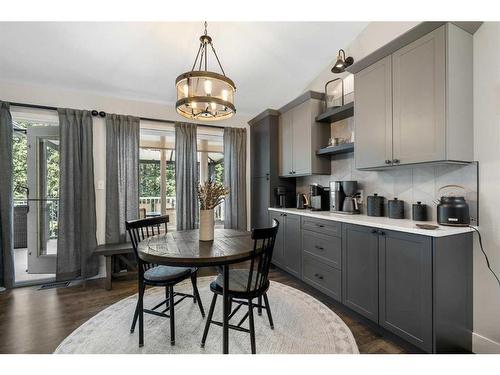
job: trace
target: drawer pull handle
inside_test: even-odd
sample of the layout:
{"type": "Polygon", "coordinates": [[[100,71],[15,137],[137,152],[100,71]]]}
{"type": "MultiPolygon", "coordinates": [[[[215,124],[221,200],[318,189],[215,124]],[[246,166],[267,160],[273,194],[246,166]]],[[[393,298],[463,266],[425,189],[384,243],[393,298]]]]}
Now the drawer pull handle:
{"type": "Polygon", "coordinates": [[[316,245],[316,247],[315,245],[316,249],[320,250],[324,250],[324,248],[320,246],[316,245]]]}
{"type": "Polygon", "coordinates": [[[325,226],[321,224],[317,224],[317,227],[322,228],[325,226]]]}
{"type": "Polygon", "coordinates": [[[322,280],[323,278],[323,276],[317,273],[314,275],[314,276],[319,279],[322,280]]]}

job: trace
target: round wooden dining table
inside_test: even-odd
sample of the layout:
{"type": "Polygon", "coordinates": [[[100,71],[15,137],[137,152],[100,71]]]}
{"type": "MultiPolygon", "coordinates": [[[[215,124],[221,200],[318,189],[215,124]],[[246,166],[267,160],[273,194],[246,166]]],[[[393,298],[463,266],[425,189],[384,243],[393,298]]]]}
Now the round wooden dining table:
{"type": "Polygon", "coordinates": [[[215,229],[214,241],[199,241],[199,230],[190,230],[171,232],[150,237],[138,244],[138,255],[144,261],[155,264],[172,266],[195,267],[221,266],[223,271],[223,354],[228,354],[229,348],[228,336],[229,330],[229,298],[227,293],[229,276],[229,265],[249,260],[253,254],[254,244],[250,232],[231,229],[215,229]]]}

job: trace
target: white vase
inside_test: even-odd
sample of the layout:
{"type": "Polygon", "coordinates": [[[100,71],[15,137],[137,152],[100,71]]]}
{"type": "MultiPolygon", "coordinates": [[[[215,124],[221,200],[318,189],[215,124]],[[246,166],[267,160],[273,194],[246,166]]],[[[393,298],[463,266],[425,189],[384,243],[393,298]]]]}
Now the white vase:
{"type": "Polygon", "coordinates": [[[208,210],[200,210],[200,214],[199,235],[199,241],[213,241],[214,237],[214,209],[208,210]]]}

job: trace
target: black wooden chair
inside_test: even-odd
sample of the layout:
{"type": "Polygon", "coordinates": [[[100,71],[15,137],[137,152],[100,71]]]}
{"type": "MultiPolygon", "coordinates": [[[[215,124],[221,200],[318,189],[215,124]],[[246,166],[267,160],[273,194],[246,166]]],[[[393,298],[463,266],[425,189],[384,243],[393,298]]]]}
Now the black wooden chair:
{"type": "Polygon", "coordinates": [[[193,302],[198,304],[202,317],[205,317],[203,306],[197,288],[197,268],[181,267],[175,267],[152,264],[141,260],[138,255],[138,243],[151,236],[162,234],[161,227],[164,227],[164,234],[167,235],[167,224],[169,220],[169,216],[161,216],[157,217],[141,219],[126,222],[126,228],[130,237],[138,265],[138,300],[130,332],[134,332],[137,320],[139,320],[139,347],[142,347],[144,343],[144,333],[143,314],[147,313],[163,317],[170,318],[170,330],[171,344],[175,345],[175,332],[174,307],[183,300],[188,297],[193,298],[193,302]],[[155,306],[151,309],[145,309],[143,305],[143,299],[146,286],[165,287],[165,300],[155,306]],[[173,287],[178,283],[190,277],[193,288],[193,295],[178,292],[174,292],[173,287]],[[175,302],[173,298],[178,296],[182,297],[175,302]],[[159,308],[165,304],[165,309],[158,311],[159,308]]]}
{"type": "MultiPolygon", "coordinates": [[[[229,323],[229,328],[240,331],[250,333],[251,347],[252,354],[256,353],[255,333],[254,322],[253,308],[256,307],[260,313],[263,307],[267,312],[267,314],[271,328],[274,329],[273,321],[267,293],[270,284],[268,279],[268,275],[271,263],[274,246],[279,226],[279,222],[274,218],[272,228],[252,229],[252,239],[254,240],[253,255],[249,262],[249,267],[242,269],[238,268],[229,270],[229,285],[228,292],[230,303],[228,321],[238,312],[242,305],[248,306],[248,311],[236,325],[229,323]],[[249,318],[249,329],[243,328],[242,324],[249,318]],[[257,304],[252,303],[255,298],[258,298],[257,304]],[[263,297],[265,304],[260,303],[263,297]],[[233,309],[233,303],[237,306],[233,309]]],[[[219,274],[216,279],[210,286],[211,291],[214,293],[210,307],[200,347],[204,347],[210,326],[212,323],[222,327],[222,322],[212,320],[218,294],[222,296],[224,282],[223,275],[219,274]]]]}

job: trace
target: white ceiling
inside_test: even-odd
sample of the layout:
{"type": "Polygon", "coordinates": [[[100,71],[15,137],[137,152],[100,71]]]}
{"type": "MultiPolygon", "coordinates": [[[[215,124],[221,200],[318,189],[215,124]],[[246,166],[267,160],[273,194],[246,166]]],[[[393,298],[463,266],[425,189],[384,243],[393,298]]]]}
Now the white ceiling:
{"type": "MultiPolygon", "coordinates": [[[[180,73],[190,70],[198,47],[198,38],[203,32],[203,22],[174,23],[170,22],[152,23],[73,23],[65,22],[43,23],[0,22],[0,80],[95,92],[105,95],[139,100],[170,103],[175,102],[174,80],[180,73]]],[[[237,87],[236,106],[240,114],[255,114],[266,108],[278,108],[302,92],[307,86],[335,57],[338,49],[346,47],[368,23],[362,22],[298,22],[242,23],[209,23],[208,32],[213,38],[215,47],[227,75],[234,80],[237,87]]]]}

